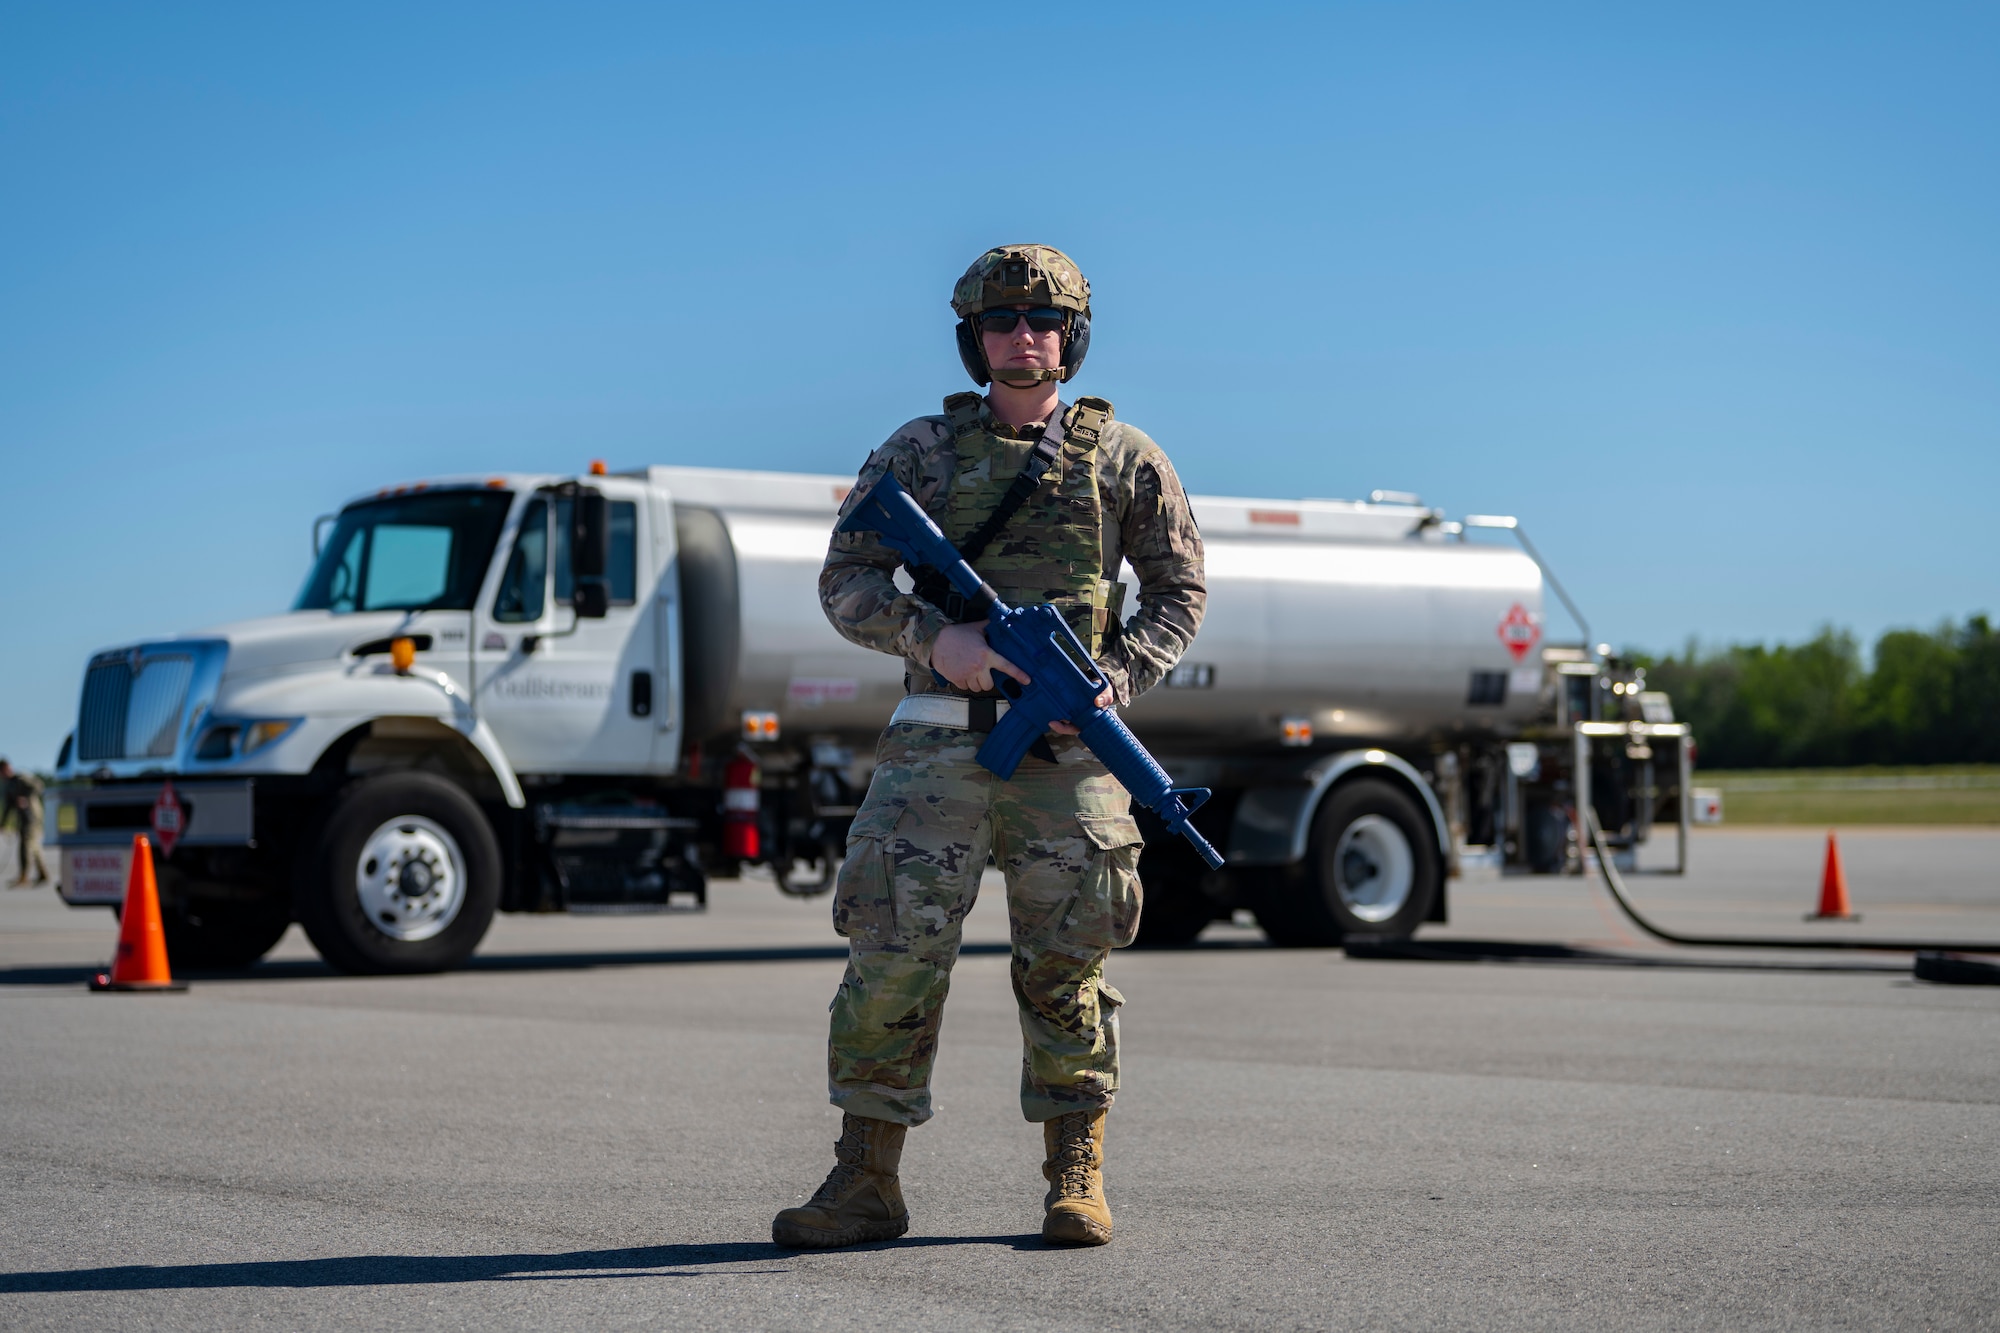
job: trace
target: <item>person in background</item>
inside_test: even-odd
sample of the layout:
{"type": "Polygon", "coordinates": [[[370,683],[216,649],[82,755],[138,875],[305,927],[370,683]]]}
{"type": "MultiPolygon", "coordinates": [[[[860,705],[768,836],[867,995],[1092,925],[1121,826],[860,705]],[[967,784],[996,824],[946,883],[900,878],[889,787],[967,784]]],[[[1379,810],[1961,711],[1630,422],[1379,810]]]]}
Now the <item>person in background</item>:
{"type": "Polygon", "coordinates": [[[18,875],[9,885],[13,888],[26,888],[50,880],[42,850],[43,828],[42,781],[32,774],[18,773],[5,758],[0,758],[0,792],[4,792],[5,815],[13,821],[18,836],[18,875]],[[30,866],[34,870],[34,879],[30,879],[30,866]]]}

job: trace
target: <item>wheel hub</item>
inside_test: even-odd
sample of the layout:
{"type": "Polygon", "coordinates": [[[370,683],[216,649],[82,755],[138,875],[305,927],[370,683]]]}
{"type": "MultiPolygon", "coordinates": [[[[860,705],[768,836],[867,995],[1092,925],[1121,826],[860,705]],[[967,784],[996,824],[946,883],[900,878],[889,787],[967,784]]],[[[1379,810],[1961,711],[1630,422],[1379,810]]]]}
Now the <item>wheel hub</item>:
{"type": "Polygon", "coordinates": [[[1415,856],[1401,827],[1383,815],[1367,814],[1355,819],[1341,834],[1334,853],[1335,888],[1345,910],[1362,921],[1377,925],[1394,917],[1408,902],[1415,880],[1415,856]]]}
{"type": "Polygon", "coordinates": [[[420,859],[412,859],[404,863],[399,878],[397,893],[407,900],[413,901],[427,897],[436,880],[436,875],[429,863],[420,859]]]}
{"type": "Polygon", "coordinates": [[[454,837],[440,825],[424,817],[404,816],[383,823],[365,840],[355,868],[356,895],[369,924],[394,941],[416,942],[436,937],[457,917],[465,899],[466,877],[464,858],[454,837]]]}

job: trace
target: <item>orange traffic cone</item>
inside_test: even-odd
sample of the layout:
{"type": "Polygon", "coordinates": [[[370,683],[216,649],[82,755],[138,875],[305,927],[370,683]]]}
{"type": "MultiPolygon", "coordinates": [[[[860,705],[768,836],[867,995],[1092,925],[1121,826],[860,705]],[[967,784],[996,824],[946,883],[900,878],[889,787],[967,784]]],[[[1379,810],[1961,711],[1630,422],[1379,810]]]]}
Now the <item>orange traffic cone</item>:
{"type": "Polygon", "coordinates": [[[1834,833],[1830,830],[1827,837],[1827,848],[1818,910],[1804,918],[1809,921],[1820,920],[1855,921],[1861,919],[1850,907],[1844,873],[1834,833]]]}
{"type": "Polygon", "coordinates": [[[96,975],[89,984],[92,991],[186,991],[187,983],[172,980],[161,918],[150,841],[144,834],[134,835],[127,893],[121,914],[120,930],[115,959],[109,973],[96,975]]]}

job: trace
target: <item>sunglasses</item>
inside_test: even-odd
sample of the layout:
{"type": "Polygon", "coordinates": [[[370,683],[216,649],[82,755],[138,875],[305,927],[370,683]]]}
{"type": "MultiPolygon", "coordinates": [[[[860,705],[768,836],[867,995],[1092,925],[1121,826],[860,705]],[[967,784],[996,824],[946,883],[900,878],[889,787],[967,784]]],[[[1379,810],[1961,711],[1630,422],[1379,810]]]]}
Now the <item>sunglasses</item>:
{"type": "Polygon", "coordinates": [[[1031,332],[1042,334],[1059,331],[1064,327],[1066,316],[1063,311],[1050,307],[1041,307],[1023,311],[1004,309],[983,312],[977,318],[977,326],[982,334],[1005,334],[1013,332],[1021,319],[1025,319],[1031,332]]]}

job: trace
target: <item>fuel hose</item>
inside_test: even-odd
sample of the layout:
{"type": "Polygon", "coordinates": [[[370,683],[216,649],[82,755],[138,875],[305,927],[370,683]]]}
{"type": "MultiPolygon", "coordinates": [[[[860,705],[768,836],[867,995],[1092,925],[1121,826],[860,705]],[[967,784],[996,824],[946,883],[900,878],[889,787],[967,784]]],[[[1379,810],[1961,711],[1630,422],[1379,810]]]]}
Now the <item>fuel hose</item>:
{"type": "Polygon", "coordinates": [[[1687,935],[1669,931],[1648,921],[1630,901],[1594,810],[1585,809],[1584,814],[1604,883],[1616,904],[1629,920],[1645,933],[1670,944],[1708,948],[1738,948],[1930,953],[2000,953],[2000,943],[1864,939],[1849,937],[1820,938],[1716,937],[1687,935]]]}

